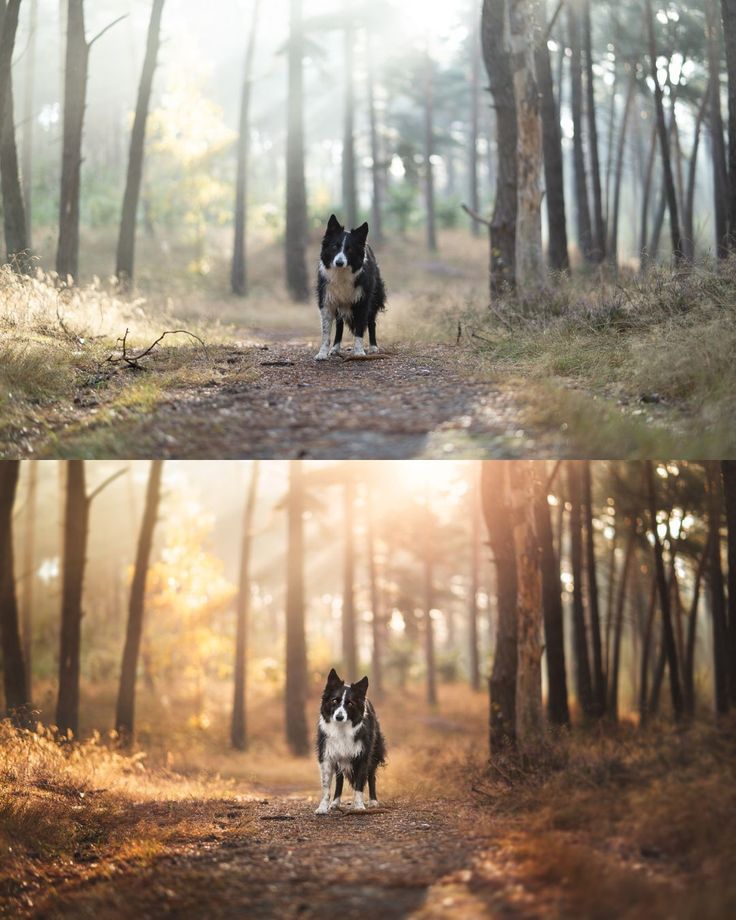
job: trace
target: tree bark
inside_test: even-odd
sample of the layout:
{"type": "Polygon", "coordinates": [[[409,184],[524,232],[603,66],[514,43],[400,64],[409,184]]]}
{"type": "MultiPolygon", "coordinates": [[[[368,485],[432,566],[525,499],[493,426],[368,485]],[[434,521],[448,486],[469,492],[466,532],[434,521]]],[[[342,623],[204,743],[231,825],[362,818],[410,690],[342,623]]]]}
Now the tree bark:
{"type": "Polygon", "coordinates": [[[644,725],[647,721],[649,716],[649,690],[648,686],[650,666],[652,639],[657,597],[657,580],[655,575],[652,580],[648,610],[642,642],[642,648],[639,691],[639,707],[640,725],[644,725]]]}
{"type": "Polygon", "coordinates": [[[571,561],[573,580],[573,643],[575,658],[576,690],[578,701],[583,714],[587,718],[593,716],[596,710],[589,655],[587,630],[583,600],[583,562],[581,476],[580,461],[568,461],[567,466],[569,493],[571,509],[570,514],[571,561]]]}
{"type": "Polygon", "coordinates": [[[236,636],[234,670],[233,705],[231,723],[231,745],[237,750],[245,750],[247,745],[246,689],[248,641],[251,585],[250,570],[254,513],[259,479],[259,460],[253,462],[244,510],[240,560],[239,583],[236,613],[236,636]]]}
{"type": "Polygon", "coordinates": [[[709,584],[713,625],[714,680],[716,712],[720,715],[729,711],[729,646],[721,555],[721,541],[720,530],[722,510],[722,500],[720,476],[717,461],[706,461],[708,496],[709,539],[709,584]]]}
{"type": "Polygon", "coordinates": [[[688,620],[688,624],[685,657],[684,696],[685,704],[685,710],[689,716],[693,716],[695,709],[695,692],[694,669],[697,619],[702,581],[709,558],[709,543],[707,542],[702,552],[694,578],[692,602],[688,620]]]}
{"type": "Polygon", "coordinates": [[[515,549],[517,569],[517,667],[516,694],[516,738],[519,745],[533,745],[541,740],[544,732],[541,668],[542,647],[541,642],[542,580],[540,565],[540,546],[535,526],[534,469],[531,461],[516,461],[511,471],[510,484],[513,541],[515,549]]]}
{"type": "Polygon", "coordinates": [[[19,628],[18,609],[15,586],[13,535],[12,519],[19,475],[20,461],[8,460],[0,463],[0,644],[2,648],[3,682],[7,715],[20,727],[27,726],[30,718],[30,698],[28,694],[28,684],[19,628]]]}
{"type": "Polygon", "coordinates": [[[143,517],[139,535],[134,569],[130,592],[128,617],[116,713],[116,729],[123,743],[130,743],[134,735],[136,679],[143,628],[145,601],[145,588],[148,573],[160,498],[163,460],[152,460],[150,468],[143,517]]]}
{"type": "Polygon", "coordinates": [[[596,112],[592,41],[591,0],[584,0],[582,9],[585,52],[587,104],[586,111],[588,126],[588,141],[592,187],[594,224],[594,247],[592,255],[595,262],[601,262],[605,259],[606,235],[602,204],[602,190],[596,112]]]}
{"type": "Polygon", "coordinates": [[[24,545],[23,560],[24,574],[22,598],[22,642],[27,681],[27,698],[32,701],[33,695],[32,665],[33,661],[33,613],[35,574],[35,544],[38,480],[38,461],[32,460],[28,462],[28,483],[26,499],[24,545]]]}
{"type": "Polygon", "coordinates": [[[306,248],[308,228],[304,154],[303,75],[304,40],[302,12],[302,0],[289,0],[288,83],[286,161],[286,203],[285,268],[288,291],[294,301],[308,301],[310,290],[306,262],[306,248]]]}
{"type": "Polygon", "coordinates": [[[493,97],[496,124],[497,158],[495,201],[490,228],[490,299],[515,285],[515,259],[517,207],[517,120],[510,57],[503,41],[504,27],[504,0],[483,0],[481,24],[481,38],[484,61],[489,78],[489,87],[493,97]]]}
{"type": "Polygon", "coordinates": [[[383,241],[383,185],[384,176],[378,122],[378,114],[375,97],[375,78],[373,48],[372,38],[369,32],[367,39],[368,44],[367,57],[367,86],[370,132],[372,196],[371,205],[371,232],[374,242],[379,243],[383,241]]]}
{"type": "Polygon", "coordinates": [[[694,223],[694,210],[695,186],[697,175],[697,161],[703,122],[706,110],[710,100],[710,87],[708,87],[698,108],[694,126],[692,147],[688,169],[688,175],[684,214],[683,216],[684,234],[683,244],[685,248],[685,255],[688,261],[693,261],[695,254],[694,223]]]}
{"type": "Polygon", "coordinates": [[[728,81],[728,213],[729,241],[732,246],[736,232],[736,0],[721,0],[721,13],[723,28],[728,81]]]}
{"type": "Polygon", "coordinates": [[[585,566],[587,578],[588,609],[590,620],[590,628],[592,644],[593,684],[596,707],[596,715],[600,716],[604,715],[606,704],[606,681],[603,666],[598,588],[593,519],[592,487],[590,461],[582,461],[583,508],[585,529],[585,566]]]}
{"type": "Polygon", "coordinates": [[[648,235],[648,216],[654,164],[656,153],[656,121],[652,129],[649,152],[643,185],[640,223],[639,252],[640,260],[639,269],[641,273],[645,272],[649,264],[648,235]]]}
{"type": "Polygon", "coordinates": [[[561,595],[559,563],[554,546],[550,510],[542,477],[538,474],[535,478],[535,494],[534,501],[536,530],[540,548],[540,556],[542,587],[542,604],[546,650],[546,662],[548,682],[548,716],[551,723],[565,726],[570,722],[567,694],[563,612],[561,595]]]}
{"type": "Polygon", "coordinates": [[[354,87],[354,56],[355,34],[352,18],[352,10],[346,17],[343,33],[344,55],[342,81],[344,92],[343,127],[342,178],[343,205],[345,212],[346,225],[350,228],[357,226],[358,209],[357,204],[354,124],[355,96],[354,87]]]}
{"type": "Polygon", "coordinates": [[[540,107],[535,65],[535,47],[539,37],[539,25],[535,0],[516,0],[510,5],[507,40],[512,67],[512,78],[517,118],[517,209],[515,263],[517,289],[522,296],[532,295],[540,290],[544,284],[546,275],[542,245],[541,218],[542,186],[541,182],[543,152],[540,107]]]}
{"type": "Polygon", "coordinates": [[[720,81],[721,59],[721,40],[717,0],[706,0],[705,8],[706,18],[706,42],[709,74],[708,89],[709,100],[708,113],[711,141],[714,205],[714,219],[716,252],[719,259],[727,258],[728,252],[728,179],[723,121],[721,111],[721,86],[720,81]]]}
{"type": "Polygon", "coordinates": [[[587,176],[583,143],[583,96],[582,55],[580,33],[579,11],[576,4],[569,4],[568,9],[568,27],[570,51],[571,106],[573,126],[573,154],[578,244],[585,262],[591,262],[593,258],[593,241],[588,196],[587,176]]]}
{"type": "MultiPolygon", "coordinates": [[[[480,48],[479,18],[476,10],[473,6],[472,11],[472,24],[470,28],[470,107],[468,149],[468,187],[470,207],[474,213],[478,213],[480,209],[478,170],[478,153],[481,57],[480,48]]],[[[470,223],[471,232],[474,237],[479,236],[479,225],[477,221],[471,218],[470,223]]]]}
{"type": "Polygon", "coordinates": [[[342,608],[342,663],[350,681],[357,679],[357,670],[356,623],[354,589],[355,549],[353,482],[346,481],[343,487],[344,509],[343,601],[342,608]]]}
{"type": "Polygon", "coordinates": [[[727,624],[728,634],[729,684],[731,704],[736,706],[736,460],[723,460],[721,464],[722,483],[727,527],[727,554],[728,574],[727,578],[728,618],[727,624]]]}
{"type": "Polygon", "coordinates": [[[383,630],[384,626],[376,567],[375,526],[370,490],[367,495],[366,549],[368,558],[368,568],[371,608],[372,614],[372,647],[371,692],[373,698],[380,699],[383,694],[383,651],[384,639],[383,630]]]}
{"type": "Polygon", "coordinates": [[[431,253],[437,249],[433,163],[431,159],[434,149],[434,84],[433,64],[428,47],[425,52],[424,123],[425,198],[427,246],[431,253]]]}
{"type": "Polygon", "coordinates": [[[308,690],[304,610],[304,586],[303,582],[304,544],[303,535],[304,489],[301,461],[289,461],[289,489],[287,505],[288,529],[286,615],[286,659],[285,712],[287,744],[294,755],[306,755],[310,746],[307,731],[304,708],[308,690]]]}
{"type": "Polygon", "coordinates": [[[515,746],[517,651],[517,577],[515,552],[511,532],[511,510],[508,485],[509,461],[483,461],[481,471],[481,492],[484,518],[496,568],[497,607],[498,611],[495,650],[489,686],[490,697],[489,728],[490,752],[494,755],[515,746]]]}
{"type": "Polygon", "coordinates": [[[616,157],[614,184],[613,204],[609,218],[610,229],[609,254],[609,260],[614,267],[618,265],[618,234],[620,202],[627,128],[630,110],[636,91],[636,65],[630,65],[629,82],[620,129],[616,157]]]}
{"type": "Polygon", "coordinates": [[[38,0],[31,0],[29,15],[29,34],[25,65],[23,120],[21,137],[22,187],[25,210],[27,247],[32,247],[32,186],[34,129],[35,125],[35,89],[38,22],[38,0]]]}
{"type": "Polygon", "coordinates": [[[681,262],[683,255],[683,250],[678,207],[672,167],[670,148],[670,139],[665,120],[662,88],[659,82],[657,70],[657,52],[654,25],[654,18],[651,0],[646,0],[646,9],[648,44],[651,72],[654,85],[654,99],[657,130],[660,143],[665,194],[669,213],[673,256],[676,263],[681,262]]]}
{"type": "Polygon", "coordinates": [[[165,0],[153,0],[147,38],[147,44],[139,87],[130,144],[127,174],[117,248],[116,267],[116,276],[125,284],[131,282],[134,276],[136,222],[143,170],[145,134],[153,83],[160,43],[160,28],[163,9],[165,0]]]}
{"type": "Polygon", "coordinates": [[[9,99],[8,89],[11,85],[12,63],[19,17],[20,0],[2,0],[0,7],[0,125],[5,124],[8,115],[6,107],[9,99]]]}
{"type": "Polygon", "coordinates": [[[468,631],[469,651],[469,675],[471,688],[476,692],[480,690],[480,667],[478,625],[478,600],[480,559],[481,500],[477,481],[474,481],[470,494],[472,506],[470,511],[471,523],[470,568],[470,586],[468,612],[469,627],[468,631]]]}
{"type": "Polygon", "coordinates": [[[424,624],[425,662],[427,686],[427,701],[430,706],[435,707],[438,701],[437,692],[434,625],[432,614],[434,607],[434,573],[433,524],[431,508],[426,504],[426,522],[423,551],[424,561],[424,624]]]}
{"type": "MultiPolygon", "coordinates": [[[[68,460],[67,465],[67,476],[64,521],[64,539],[62,581],[62,596],[58,694],[56,716],[56,724],[62,736],[77,737],[79,727],[79,700],[80,654],[83,588],[89,517],[89,503],[86,493],[84,460],[68,460]]],[[[70,11],[74,1],[70,0],[70,11]]]]}

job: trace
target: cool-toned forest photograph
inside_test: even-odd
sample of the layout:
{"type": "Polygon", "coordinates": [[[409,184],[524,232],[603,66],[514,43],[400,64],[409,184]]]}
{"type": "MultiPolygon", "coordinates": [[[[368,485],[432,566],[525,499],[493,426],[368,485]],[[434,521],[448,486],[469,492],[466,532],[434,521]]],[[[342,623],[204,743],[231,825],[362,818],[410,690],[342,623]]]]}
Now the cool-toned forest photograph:
{"type": "Polygon", "coordinates": [[[0,456],[9,458],[456,459],[546,457],[642,459],[655,456],[717,459],[734,454],[736,165],[736,6],[732,0],[452,0],[272,0],[219,0],[214,5],[187,0],[3,0],[0,4],[0,163],[3,235],[0,274],[0,456]]]}
{"type": "Polygon", "coordinates": [[[85,461],[6,461],[0,465],[0,614],[4,721],[0,727],[0,914],[10,917],[449,917],[726,918],[736,910],[736,733],[736,463],[729,461],[85,461]]]}

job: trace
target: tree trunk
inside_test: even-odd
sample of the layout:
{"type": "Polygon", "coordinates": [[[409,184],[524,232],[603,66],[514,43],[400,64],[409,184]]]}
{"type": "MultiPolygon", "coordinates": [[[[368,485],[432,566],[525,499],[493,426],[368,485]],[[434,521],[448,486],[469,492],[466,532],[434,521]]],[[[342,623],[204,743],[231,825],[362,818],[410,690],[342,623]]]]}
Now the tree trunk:
{"type": "Polygon", "coordinates": [[[516,740],[520,745],[533,745],[541,740],[544,732],[544,719],[542,701],[541,659],[542,655],[541,634],[542,582],[540,566],[540,546],[535,527],[534,472],[532,461],[516,461],[511,471],[510,484],[513,541],[515,549],[517,569],[517,665],[516,698],[516,740]]]}
{"type": "Polygon", "coordinates": [[[588,126],[588,140],[593,199],[594,229],[594,239],[593,260],[600,263],[605,259],[606,231],[604,221],[602,203],[602,191],[596,112],[592,41],[591,0],[584,0],[582,10],[584,43],[585,49],[587,103],[586,110],[588,126]]]}
{"type": "Polygon", "coordinates": [[[732,246],[736,227],[736,0],[721,0],[721,12],[723,28],[728,81],[728,213],[729,237],[732,246]]]}
{"type": "MultiPolygon", "coordinates": [[[[79,724],[79,699],[80,655],[83,587],[89,519],[89,503],[86,493],[84,460],[68,460],[67,465],[62,582],[61,634],[60,641],[59,678],[56,723],[62,736],[77,736],[79,724]]],[[[70,0],[71,11],[74,0],[70,0]]]]}
{"type": "Polygon", "coordinates": [[[437,250],[434,187],[434,177],[433,166],[431,158],[434,150],[434,83],[433,64],[428,47],[425,54],[424,131],[425,190],[426,229],[428,249],[432,252],[437,250]]]}
{"type": "Polygon", "coordinates": [[[717,5],[717,0],[706,0],[706,36],[709,76],[708,88],[709,100],[709,123],[711,139],[714,204],[714,217],[716,252],[719,259],[725,258],[728,254],[728,180],[723,121],[721,111],[721,86],[720,81],[721,59],[721,39],[717,5]]]}
{"type": "Polygon", "coordinates": [[[645,272],[649,264],[648,238],[648,216],[654,163],[656,155],[656,122],[652,129],[649,152],[642,193],[639,245],[640,264],[639,269],[641,273],[645,272]]]}
{"type": "Polygon", "coordinates": [[[289,488],[287,509],[288,523],[286,616],[286,671],[285,696],[286,739],[292,753],[296,755],[306,755],[310,747],[307,731],[304,707],[308,692],[304,608],[303,566],[304,562],[303,521],[304,507],[304,488],[301,461],[289,461],[289,488]]]}
{"type": "Polygon", "coordinates": [[[652,79],[654,84],[654,99],[657,130],[660,143],[660,150],[662,162],[664,185],[669,214],[673,256],[676,263],[682,260],[683,250],[676,193],[672,168],[670,148],[670,139],[665,120],[662,88],[659,82],[657,71],[657,53],[652,5],[652,0],[646,0],[646,10],[648,41],[648,47],[652,79]]]}
{"type": "Polygon", "coordinates": [[[288,291],[294,301],[308,301],[310,290],[306,262],[306,250],[308,227],[304,156],[303,73],[304,39],[302,13],[302,0],[289,0],[288,81],[286,162],[286,202],[285,267],[288,291]]]}
{"type": "MultiPolygon", "coordinates": [[[[5,96],[0,123],[0,173],[7,261],[20,271],[27,271],[30,264],[28,257],[28,243],[25,211],[19,171],[15,131],[12,68],[1,66],[0,71],[4,73],[4,78],[0,83],[5,96]]],[[[7,12],[5,0],[0,0],[0,21],[7,21],[9,29],[13,29],[13,13],[8,5],[7,12]]],[[[14,17],[17,24],[17,10],[14,17]]]]}
{"type": "Polygon", "coordinates": [[[480,552],[481,504],[478,483],[474,481],[470,494],[472,506],[470,510],[471,526],[470,566],[471,570],[468,612],[469,626],[468,632],[469,650],[469,675],[471,688],[476,692],[480,690],[480,669],[478,623],[478,605],[477,601],[479,586],[480,552]]]}
{"type": "Polygon", "coordinates": [[[239,586],[237,599],[233,705],[231,723],[231,745],[238,750],[245,750],[247,746],[246,695],[247,660],[251,586],[250,571],[253,523],[259,476],[259,461],[253,461],[247,496],[244,508],[240,561],[239,586]]]}
{"type": "Polygon", "coordinates": [[[2,652],[4,692],[7,714],[19,726],[26,726],[30,718],[30,698],[27,692],[28,684],[20,636],[15,585],[12,519],[19,475],[20,461],[8,460],[0,463],[0,642],[2,652]]]}
{"type": "Polygon", "coordinates": [[[655,568],[662,621],[663,645],[668,665],[673,713],[676,720],[683,715],[683,705],[676,648],[670,608],[670,591],[665,574],[662,545],[658,532],[657,511],[654,468],[652,461],[646,461],[646,468],[650,526],[653,539],[655,568]]]}
{"type": "Polygon", "coordinates": [[[616,158],[612,212],[609,218],[610,227],[609,260],[615,268],[618,263],[618,228],[619,222],[620,200],[623,172],[625,145],[627,134],[627,128],[630,110],[636,91],[636,65],[630,65],[629,81],[620,130],[616,158]]]}
{"type": "Polygon", "coordinates": [[[144,511],[139,536],[129,602],[129,608],[116,713],[116,729],[123,743],[129,743],[134,736],[136,678],[143,627],[145,600],[145,589],[152,548],[154,531],[159,507],[163,461],[153,459],[150,468],[144,511]]]}
{"type": "Polygon", "coordinates": [[[367,495],[366,528],[366,550],[368,558],[368,567],[370,596],[372,616],[372,655],[371,678],[371,694],[374,699],[380,699],[383,694],[383,615],[381,607],[376,566],[375,533],[375,525],[370,491],[367,495]]]}
{"type": "Polygon", "coordinates": [[[644,725],[649,718],[649,690],[648,686],[651,654],[653,628],[656,609],[657,589],[657,580],[655,575],[652,580],[647,617],[642,642],[642,649],[639,694],[639,705],[640,725],[644,725]]]}
{"type": "MultiPolygon", "coordinates": [[[[480,207],[478,172],[478,152],[481,60],[479,27],[480,22],[474,5],[472,11],[472,23],[470,29],[470,108],[468,150],[468,187],[470,207],[474,213],[479,213],[480,207]]],[[[471,232],[476,238],[479,234],[479,225],[477,221],[471,218],[470,222],[471,232]]]]}
{"type": "Polygon", "coordinates": [[[146,50],[139,87],[130,144],[128,165],[117,249],[116,268],[116,275],[125,285],[134,278],[135,239],[136,223],[143,169],[145,132],[160,42],[160,25],[165,0],[153,0],[148,32],[146,50]]]}
{"type": "MultiPolygon", "coordinates": [[[[539,475],[535,479],[535,495],[534,502],[537,538],[539,542],[542,586],[542,604],[546,650],[546,662],[548,682],[548,716],[551,723],[565,726],[570,722],[567,694],[563,612],[561,595],[559,562],[554,547],[550,511],[545,484],[539,475]]],[[[542,463],[542,473],[546,472],[542,463]]]]}
{"type": "Polygon", "coordinates": [[[33,613],[35,574],[35,544],[38,480],[38,461],[32,460],[28,462],[28,485],[26,499],[24,545],[23,561],[24,573],[22,599],[22,642],[27,681],[27,698],[32,701],[33,625],[33,613]]]}
{"type": "Polygon", "coordinates": [[[571,508],[570,513],[571,563],[573,579],[573,644],[575,656],[576,691],[579,704],[585,718],[594,715],[596,710],[589,656],[587,631],[583,599],[583,561],[582,528],[581,479],[580,461],[568,461],[567,466],[570,502],[571,508]]]}
{"type": "Polygon", "coordinates": [[[707,541],[702,553],[694,578],[692,602],[689,615],[685,656],[685,666],[684,687],[685,709],[688,715],[694,715],[695,707],[695,694],[694,669],[697,619],[701,585],[709,558],[710,547],[707,541]]]}
{"type": "Polygon", "coordinates": [[[610,717],[615,723],[618,719],[618,700],[620,660],[621,645],[623,632],[623,618],[628,587],[629,573],[636,546],[637,522],[635,518],[630,521],[629,535],[626,546],[623,566],[619,582],[616,603],[612,658],[609,677],[609,701],[608,708],[610,717]]]}
{"type": "Polygon", "coordinates": [[[541,218],[542,186],[541,182],[543,153],[541,116],[535,66],[535,46],[539,37],[539,25],[535,13],[534,0],[518,0],[510,6],[507,41],[512,64],[512,78],[517,117],[517,212],[515,262],[517,287],[521,295],[532,295],[544,285],[546,275],[542,245],[541,218]]]}
{"type": "Polygon", "coordinates": [[[730,680],[729,684],[731,705],[736,705],[736,460],[723,460],[721,464],[722,483],[727,527],[727,554],[728,574],[727,578],[728,600],[728,652],[730,680]]]}
{"type": "Polygon", "coordinates": [[[568,243],[567,238],[563,162],[561,132],[558,106],[555,99],[549,51],[546,43],[541,42],[536,45],[535,57],[537,80],[539,89],[542,124],[542,133],[548,231],[548,259],[550,268],[556,271],[565,271],[569,269],[568,243]]]}
{"type": "Polygon", "coordinates": [[[433,522],[431,516],[431,510],[427,504],[426,509],[427,518],[424,539],[424,625],[425,661],[427,684],[427,703],[433,707],[437,705],[437,692],[434,625],[432,614],[434,607],[434,579],[433,522]]]}
{"type": "Polygon", "coordinates": [[[515,257],[517,210],[517,120],[510,57],[503,41],[504,27],[504,3],[500,0],[483,0],[481,27],[481,37],[484,62],[489,78],[489,87],[493,97],[496,124],[497,162],[495,200],[490,229],[490,298],[515,285],[515,257]]]}
{"type": "Polygon", "coordinates": [[[8,113],[6,107],[10,97],[8,91],[11,86],[12,62],[19,18],[20,0],[2,0],[0,7],[0,125],[5,124],[8,113]]]}
{"type": "Polygon", "coordinates": [[[27,247],[32,247],[32,194],[33,150],[35,119],[35,90],[38,20],[38,0],[31,0],[29,15],[29,33],[25,64],[23,119],[21,139],[22,181],[23,197],[25,209],[27,247]]]}
{"type": "Polygon", "coordinates": [[[693,261],[695,254],[694,223],[694,210],[695,186],[697,175],[697,161],[703,122],[706,110],[710,100],[710,88],[708,87],[698,108],[693,131],[692,149],[688,169],[686,200],[683,219],[684,231],[683,244],[685,248],[685,255],[688,261],[693,261]]]}
{"type": "Polygon", "coordinates": [[[344,544],[343,577],[342,632],[342,663],[350,681],[357,679],[356,617],[355,612],[354,585],[355,554],[354,509],[353,486],[352,482],[346,481],[343,487],[344,509],[344,544]]]}
{"type": "Polygon", "coordinates": [[[588,197],[587,180],[583,142],[583,87],[579,13],[576,5],[572,4],[568,6],[568,22],[569,42],[571,54],[570,59],[571,102],[573,128],[573,154],[578,244],[585,262],[591,262],[593,258],[593,241],[588,197]]]}
{"type": "Polygon", "coordinates": [[[582,461],[583,508],[586,540],[585,547],[585,565],[587,580],[588,605],[592,643],[593,685],[597,716],[604,715],[606,704],[606,681],[603,666],[597,573],[593,522],[592,487],[590,461],[582,461]]]}
{"type": "Polygon", "coordinates": [[[378,114],[375,98],[375,79],[373,45],[372,38],[369,31],[367,39],[368,44],[367,57],[367,87],[370,133],[372,196],[371,205],[371,232],[374,242],[379,243],[383,241],[383,167],[378,124],[378,114]]]}
{"type": "Polygon", "coordinates": [[[354,57],[355,34],[352,21],[352,11],[346,17],[343,33],[344,47],[344,66],[342,78],[344,93],[342,169],[342,191],[346,225],[350,228],[357,226],[358,211],[357,204],[354,126],[354,57]]]}
{"type": "Polygon", "coordinates": [[[728,635],[721,555],[721,541],[720,530],[722,510],[721,486],[718,465],[716,461],[706,461],[708,495],[709,541],[709,582],[713,628],[714,677],[716,712],[724,715],[729,709],[729,674],[728,635]]]}
{"type": "Polygon", "coordinates": [[[515,746],[517,651],[517,580],[515,550],[511,535],[511,512],[508,483],[509,461],[483,461],[481,471],[481,495],[485,522],[496,568],[497,612],[496,644],[490,681],[489,737],[491,755],[515,746]]]}

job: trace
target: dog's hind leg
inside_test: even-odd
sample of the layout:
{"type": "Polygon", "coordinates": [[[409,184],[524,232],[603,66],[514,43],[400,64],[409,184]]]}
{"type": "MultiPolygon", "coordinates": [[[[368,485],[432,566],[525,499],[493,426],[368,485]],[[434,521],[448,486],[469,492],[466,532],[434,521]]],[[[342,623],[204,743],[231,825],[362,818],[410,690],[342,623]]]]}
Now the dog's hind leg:
{"type": "Polygon", "coordinates": [[[329,352],[330,356],[334,354],[339,355],[341,351],[341,345],[344,327],[344,320],[339,316],[336,321],[336,329],[334,343],[329,352]]]}
{"type": "Polygon", "coordinates": [[[320,761],[320,769],[322,793],[322,797],[318,807],[314,814],[325,814],[329,811],[330,797],[330,790],[334,768],[332,763],[328,761],[320,761]]]}
{"type": "Polygon", "coordinates": [[[375,807],[379,805],[377,798],[376,785],[376,774],[374,770],[368,774],[369,798],[368,807],[375,807]]]}
{"type": "Polygon", "coordinates": [[[330,808],[333,809],[341,808],[341,797],[343,789],[344,777],[342,772],[338,770],[336,778],[336,782],[334,796],[330,808]]]}
{"type": "Polygon", "coordinates": [[[373,353],[378,352],[378,348],[376,334],[376,324],[375,319],[368,322],[369,342],[369,347],[368,349],[369,353],[373,353]]]}

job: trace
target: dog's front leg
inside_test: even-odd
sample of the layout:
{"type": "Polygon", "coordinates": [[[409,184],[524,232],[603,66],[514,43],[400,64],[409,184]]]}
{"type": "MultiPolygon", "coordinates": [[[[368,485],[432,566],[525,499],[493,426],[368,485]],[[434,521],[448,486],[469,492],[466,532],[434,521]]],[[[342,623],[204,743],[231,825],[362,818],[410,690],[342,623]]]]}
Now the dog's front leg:
{"type": "Polygon", "coordinates": [[[325,307],[320,307],[322,338],[320,348],[316,356],[316,360],[327,360],[329,355],[330,341],[333,318],[332,313],[325,307]]]}
{"type": "Polygon", "coordinates": [[[332,778],[334,770],[333,764],[328,761],[320,761],[320,768],[322,797],[318,807],[314,814],[324,814],[328,813],[330,804],[330,793],[332,778]]]}

